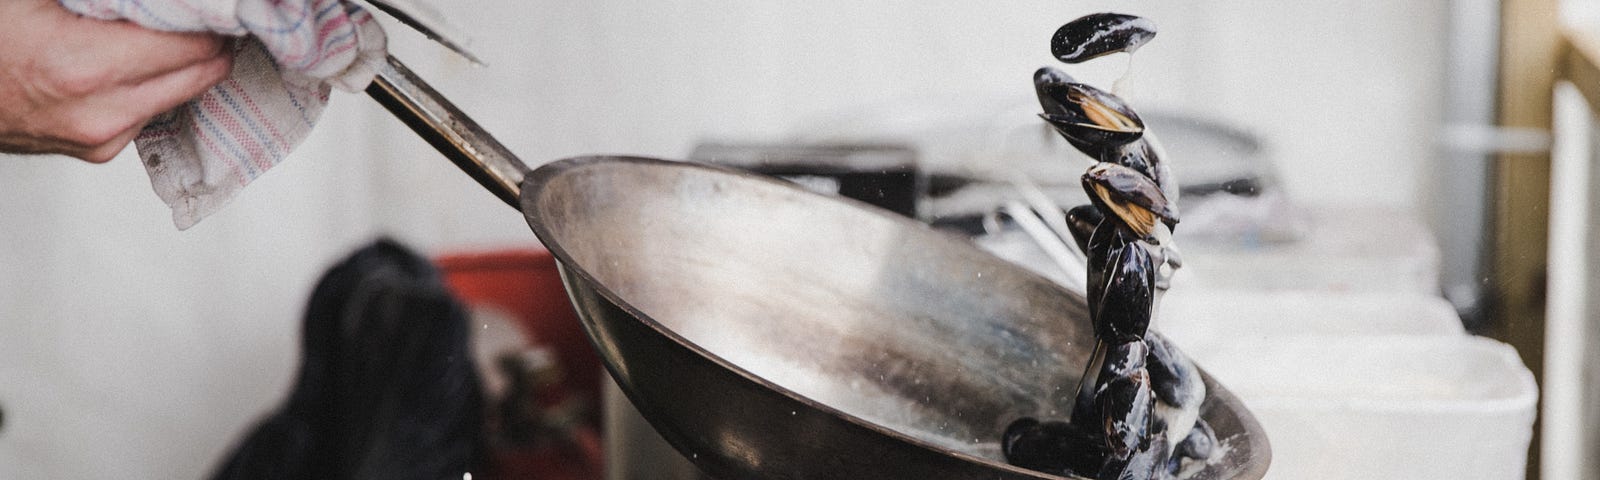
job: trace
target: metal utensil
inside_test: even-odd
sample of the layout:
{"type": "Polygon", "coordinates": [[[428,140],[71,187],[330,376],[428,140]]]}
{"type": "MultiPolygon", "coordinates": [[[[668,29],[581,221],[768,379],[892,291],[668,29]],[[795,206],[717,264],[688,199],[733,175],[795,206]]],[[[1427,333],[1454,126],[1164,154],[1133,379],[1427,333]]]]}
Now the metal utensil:
{"type": "Polygon", "coordinates": [[[418,31],[428,38],[444,46],[477,65],[484,64],[467,46],[470,42],[466,33],[449,21],[444,13],[434,8],[431,2],[415,0],[367,0],[370,5],[394,18],[401,23],[418,31]]]}
{"type": "MultiPolygon", "coordinates": [[[[996,443],[1005,424],[1020,416],[1065,416],[1080,370],[1095,343],[1082,297],[951,236],[853,202],[814,194],[777,180],[718,167],[635,157],[587,157],[554,162],[531,172],[517,158],[392,58],[368,92],[497,196],[520,208],[533,230],[558,259],[568,293],[610,373],[649,422],[684,455],[713,477],[733,479],[1042,479],[1057,478],[1004,464],[996,443]]],[[[1227,446],[1226,453],[1190,478],[1260,479],[1271,457],[1264,433],[1239,401],[1206,375],[1210,395],[1201,412],[1227,446]]]]}

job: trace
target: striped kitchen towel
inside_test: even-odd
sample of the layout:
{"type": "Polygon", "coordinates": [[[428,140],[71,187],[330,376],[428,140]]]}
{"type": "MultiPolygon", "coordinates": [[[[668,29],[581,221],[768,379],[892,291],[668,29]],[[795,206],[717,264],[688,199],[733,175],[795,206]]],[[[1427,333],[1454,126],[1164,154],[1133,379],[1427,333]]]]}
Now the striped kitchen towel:
{"type": "Polygon", "coordinates": [[[187,104],[153,119],[134,142],[158,195],[172,208],[174,223],[184,230],[216,211],[253,180],[284,159],[307,136],[322,112],[332,87],[358,93],[370,83],[386,55],[386,40],[379,23],[365,10],[348,0],[60,0],[63,6],[85,16],[110,20],[127,20],[148,28],[172,31],[209,31],[240,38],[231,77],[187,104]]]}

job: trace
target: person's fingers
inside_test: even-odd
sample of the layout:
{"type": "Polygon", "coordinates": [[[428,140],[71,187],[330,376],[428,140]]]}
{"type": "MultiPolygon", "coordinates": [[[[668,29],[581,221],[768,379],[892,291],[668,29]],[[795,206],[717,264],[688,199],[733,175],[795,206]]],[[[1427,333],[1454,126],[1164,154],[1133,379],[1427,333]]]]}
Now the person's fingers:
{"type": "Polygon", "coordinates": [[[89,86],[104,86],[117,83],[134,83],[208,60],[222,54],[227,42],[224,37],[208,33],[185,33],[150,30],[124,21],[108,21],[76,16],[55,4],[59,14],[45,46],[52,54],[44,58],[53,64],[46,68],[64,77],[65,83],[89,86]]]}
{"type": "Polygon", "coordinates": [[[125,23],[116,22],[119,26],[116,30],[127,32],[126,42],[120,42],[100,52],[109,61],[120,63],[126,74],[117,79],[125,83],[138,83],[168,73],[227,56],[231,56],[231,52],[226,52],[226,38],[212,34],[190,33],[173,33],[148,30],[125,23]]]}
{"type": "Polygon", "coordinates": [[[142,122],[113,137],[103,144],[86,149],[79,153],[68,153],[73,156],[92,163],[105,163],[114,158],[128,146],[139,134],[146,124],[142,122]]]}
{"type": "Polygon", "coordinates": [[[115,102],[106,108],[118,108],[122,115],[143,120],[168,111],[196,97],[228,78],[232,68],[232,56],[224,55],[178,70],[146,80],[113,93],[109,101],[115,102]]]}
{"type": "Polygon", "coordinates": [[[145,123],[140,123],[110,137],[100,145],[84,145],[76,142],[60,139],[24,136],[0,135],[0,145],[5,145],[5,153],[30,154],[59,154],[77,158],[94,163],[103,163],[112,159],[123,150],[137,137],[144,127],[145,123]]]}
{"type": "Polygon", "coordinates": [[[232,59],[228,56],[221,56],[205,62],[155,77],[135,85],[120,87],[74,102],[63,117],[59,119],[66,141],[91,149],[111,142],[133,126],[144,124],[152,117],[170,110],[197,96],[226,78],[231,69],[232,59]]]}

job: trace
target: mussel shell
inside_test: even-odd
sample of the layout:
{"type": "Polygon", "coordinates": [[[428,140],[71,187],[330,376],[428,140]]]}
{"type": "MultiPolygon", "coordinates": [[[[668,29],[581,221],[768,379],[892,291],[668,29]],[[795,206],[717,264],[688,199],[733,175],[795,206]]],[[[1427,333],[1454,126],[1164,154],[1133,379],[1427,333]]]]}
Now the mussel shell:
{"type": "Polygon", "coordinates": [[[1154,393],[1161,401],[1178,408],[1196,408],[1204,400],[1203,385],[1192,361],[1167,339],[1163,336],[1152,331],[1147,333],[1144,343],[1148,344],[1149,359],[1147,366],[1150,376],[1154,393]]]}
{"type": "Polygon", "coordinates": [[[1144,341],[1132,341],[1115,344],[1110,346],[1100,373],[1100,378],[1112,378],[1129,376],[1135,371],[1146,368],[1149,348],[1144,341]]]}
{"type": "Polygon", "coordinates": [[[1002,451],[1008,463],[1033,470],[1058,475],[1074,474],[1079,475],[1091,475],[1100,470],[1105,458],[1104,444],[1099,434],[1083,426],[1057,421],[1040,422],[1031,418],[1021,418],[1008,426],[1002,438],[1002,451]]]}
{"type": "Polygon", "coordinates": [[[1120,130],[1107,128],[1088,122],[1076,120],[1066,115],[1040,114],[1038,115],[1074,147],[1085,154],[1097,159],[1105,156],[1107,151],[1142,138],[1143,130],[1120,130]]]}
{"type": "Polygon", "coordinates": [[[1075,242],[1081,251],[1088,253],[1088,243],[1093,234],[1095,227],[1104,219],[1104,215],[1090,203],[1072,208],[1065,213],[1066,224],[1075,242]]]}
{"type": "Polygon", "coordinates": [[[1034,73],[1035,90],[1044,113],[1040,116],[1076,147],[1093,157],[1098,158],[1108,149],[1128,143],[1141,137],[1146,126],[1138,114],[1119,97],[1089,85],[1076,82],[1068,75],[1052,67],[1043,67],[1034,73]]]}
{"type": "MultiPolygon", "coordinates": [[[[1116,234],[1107,239],[1110,243],[1102,246],[1091,241],[1090,252],[1104,251],[1108,258],[1088,258],[1090,271],[1098,269],[1103,273],[1089,276],[1093,283],[1088,285],[1088,302],[1096,336],[1107,343],[1116,344],[1141,340],[1145,334],[1152,316],[1155,275],[1155,266],[1149,252],[1130,235],[1116,234]]],[[[1115,228],[1113,232],[1121,232],[1121,228],[1115,228]]],[[[1101,229],[1106,229],[1107,225],[1103,223],[1101,229]]]]}
{"type": "Polygon", "coordinates": [[[1153,226],[1149,219],[1133,217],[1144,213],[1128,208],[1128,204],[1140,207],[1170,225],[1179,221],[1176,209],[1167,199],[1166,195],[1155,181],[1133,169],[1110,162],[1101,162],[1090,168],[1082,177],[1084,189],[1097,208],[1108,214],[1107,218],[1116,218],[1142,236],[1148,237],[1153,226]]]}
{"type": "MultiPolygon", "coordinates": [[[[1132,236],[1120,227],[1117,220],[1104,217],[1098,226],[1094,229],[1085,249],[1086,258],[1087,304],[1091,321],[1095,324],[1097,338],[1104,339],[1100,337],[1099,326],[1100,310],[1102,305],[1100,300],[1108,286],[1108,279],[1114,271],[1112,248],[1120,248],[1137,239],[1123,238],[1132,236]]],[[[1097,374],[1097,371],[1086,371],[1085,375],[1097,374]]]]}
{"type": "Polygon", "coordinates": [[[1063,103],[1067,97],[1065,91],[1070,84],[1080,83],[1060,69],[1048,65],[1037,70],[1034,75],[1034,83],[1038,99],[1044,112],[1049,114],[1066,115],[1069,108],[1063,103]]]}
{"type": "MultiPolygon", "coordinates": [[[[1101,414],[1108,459],[1127,459],[1148,443],[1151,435],[1150,424],[1154,406],[1154,401],[1150,391],[1147,373],[1140,369],[1129,376],[1108,379],[1101,388],[1096,398],[1096,403],[1101,414]]],[[[1163,442],[1161,449],[1167,448],[1163,442]]]]}
{"type": "Polygon", "coordinates": [[[1113,13],[1098,13],[1084,16],[1063,25],[1055,32],[1051,42],[1052,53],[1061,61],[1072,64],[1079,63],[1102,56],[1119,52],[1132,53],[1153,38],[1157,32],[1156,24],[1148,19],[1130,15],[1113,13]]]}
{"type": "Polygon", "coordinates": [[[1097,160],[1116,164],[1131,168],[1152,179],[1167,198],[1169,207],[1173,207],[1179,193],[1179,185],[1172,177],[1171,169],[1161,156],[1160,149],[1156,146],[1154,136],[1147,130],[1140,139],[1105,151],[1097,160]]]}
{"type": "Polygon", "coordinates": [[[1167,467],[1169,463],[1169,453],[1166,447],[1166,436],[1164,432],[1159,432],[1152,435],[1147,443],[1141,446],[1135,453],[1125,460],[1109,459],[1095,478],[1102,479],[1131,480],[1147,480],[1158,479],[1157,472],[1167,467]]]}

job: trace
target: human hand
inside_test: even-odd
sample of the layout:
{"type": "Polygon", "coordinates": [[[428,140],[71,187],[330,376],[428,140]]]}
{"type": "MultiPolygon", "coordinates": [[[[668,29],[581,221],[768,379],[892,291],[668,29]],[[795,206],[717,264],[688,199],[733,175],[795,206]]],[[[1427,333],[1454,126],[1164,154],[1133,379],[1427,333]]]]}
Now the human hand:
{"type": "Polygon", "coordinates": [[[126,147],[152,117],[175,108],[227,78],[233,60],[224,38],[210,34],[157,32],[125,22],[113,22],[80,17],[62,8],[55,0],[0,0],[0,152],[23,153],[60,153],[96,163],[109,161],[126,147]]]}

